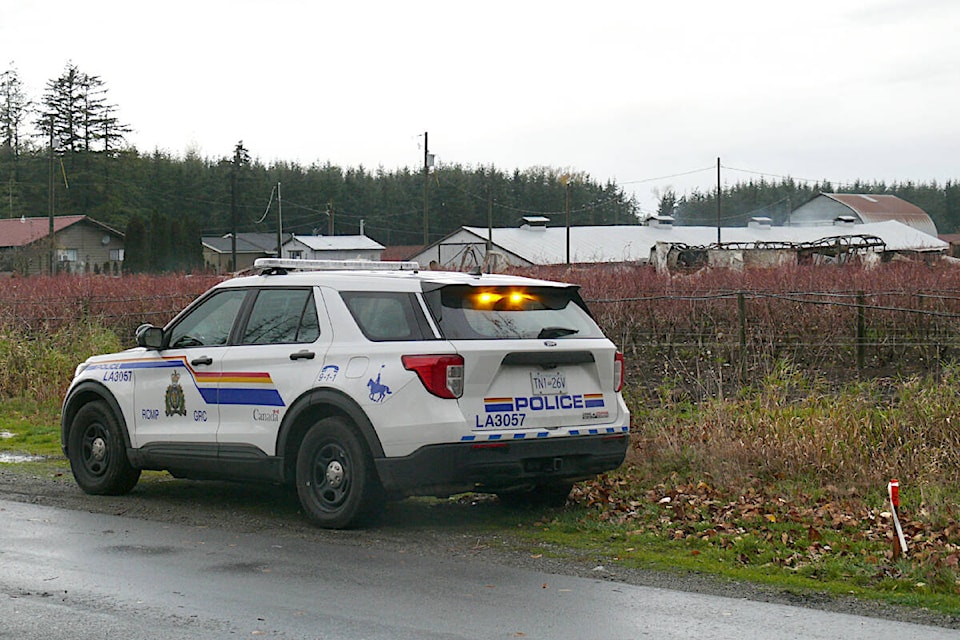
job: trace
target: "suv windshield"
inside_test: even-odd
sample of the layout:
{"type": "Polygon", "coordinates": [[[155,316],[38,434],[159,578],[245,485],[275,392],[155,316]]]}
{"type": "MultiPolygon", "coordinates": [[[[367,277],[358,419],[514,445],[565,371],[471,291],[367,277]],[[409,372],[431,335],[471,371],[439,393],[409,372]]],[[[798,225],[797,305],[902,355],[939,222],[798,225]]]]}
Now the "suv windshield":
{"type": "Polygon", "coordinates": [[[604,335],[586,310],[575,288],[560,289],[549,287],[482,287],[451,285],[425,294],[426,301],[444,337],[449,340],[514,339],[600,338],[604,335]]]}

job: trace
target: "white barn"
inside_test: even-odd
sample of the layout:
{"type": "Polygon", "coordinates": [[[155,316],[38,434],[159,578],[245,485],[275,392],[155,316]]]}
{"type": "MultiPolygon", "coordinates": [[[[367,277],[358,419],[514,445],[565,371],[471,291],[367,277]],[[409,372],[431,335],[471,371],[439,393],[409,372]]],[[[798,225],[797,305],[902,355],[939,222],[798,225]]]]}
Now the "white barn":
{"type": "MultiPolygon", "coordinates": [[[[644,225],[614,226],[573,226],[568,231],[566,227],[547,227],[541,219],[528,219],[518,228],[486,228],[464,226],[409,258],[425,266],[433,264],[441,269],[466,270],[479,266],[489,271],[497,271],[507,266],[565,264],[569,253],[569,262],[574,264],[597,263],[647,263],[656,261],[657,243],[703,247],[718,243],[717,227],[691,226],[674,226],[671,219],[654,217],[644,225]],[[487,251],[488,238],[491,243],[490,256],[487,251]]],[[[861,224],[839,223],[813,226],[777,227],[759,219],[747,227],[726,227],[720,229],[720,242],[724,244],[810,244],[829,238],[863,236],[875,236],[883,242],[885,252],[906,253],[943,253],[948,247],[948,243],[897,221],[861,224]]]]}
{"type": "Polygon", "coordinates": [[[379,261],[385,247],[379,243],[364,235],[338,236],[314,236],[294,235],[282,245],[283,258],[308,259],[351,260],[366,260],[379,261]]]}

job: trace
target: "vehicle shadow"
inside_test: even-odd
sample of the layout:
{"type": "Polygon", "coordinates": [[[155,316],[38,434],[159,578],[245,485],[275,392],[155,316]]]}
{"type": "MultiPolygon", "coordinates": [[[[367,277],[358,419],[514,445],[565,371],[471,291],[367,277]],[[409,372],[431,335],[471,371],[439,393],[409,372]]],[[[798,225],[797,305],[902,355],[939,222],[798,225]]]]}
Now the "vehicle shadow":
{"type": "MultiPolygon", "coordinates": [[[[279,485],[178,479],[163,473],[147,474],[129,495],[112,500],[121,503],[125,515],[205,526],[229,526],[246,532],[276,529],[320,530],[305,519],[295,489],[279,485]]],[[[466,533],[511,528],[536,522],[558,509],[506,507],[493,495],[468,493],[445,498],[409,498],[389,502],[361,529],[386,533],[414,532],[427,529],[466,533]]]]}

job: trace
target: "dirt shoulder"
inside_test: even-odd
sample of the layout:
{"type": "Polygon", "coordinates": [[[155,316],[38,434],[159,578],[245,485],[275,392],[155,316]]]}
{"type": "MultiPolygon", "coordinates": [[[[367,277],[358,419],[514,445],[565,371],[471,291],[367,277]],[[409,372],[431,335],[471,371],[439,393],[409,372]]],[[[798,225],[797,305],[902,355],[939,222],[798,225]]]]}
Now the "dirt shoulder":
{"type": "MultiPolygon", "coordinates": [[[[217,527],[237,531],[390,549],[409,555],[443,555],[453,558],[472,558],[540,571],[659,588],[679,590],[814,608],[823,610],[960,629],[960,616],[956,616],[815,592],[799,593],[761,585],[723,580],[709,576],[628,569],[574,550],[538,547],[513,535],[503,524],[502,507],[493,500],[467,498],[443,502],[408,500],[389,505],[377,525],[361,530],[333,531],[319,529],[304,521],[294,492],[278,487],[229,483],[176,480],[162,474],[149,474],[129,495],[118,497],[87,496],[75,484],[67,469],[39,472],[0,463],[0,499],[191,526],[217,527]]],[[[532,524],[535,515],[518,513],[517,519],[532,524]]]]}

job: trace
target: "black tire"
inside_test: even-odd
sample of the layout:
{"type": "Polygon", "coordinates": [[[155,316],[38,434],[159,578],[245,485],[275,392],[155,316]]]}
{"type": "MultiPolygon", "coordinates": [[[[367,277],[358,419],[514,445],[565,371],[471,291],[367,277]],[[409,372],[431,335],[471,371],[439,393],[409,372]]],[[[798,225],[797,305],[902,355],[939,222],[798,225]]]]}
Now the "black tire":
{"type": "Polygon", "coordinates": [[[308,431],[299,449],[296,468],[296,485],[299,498],[307,516],[313,523],[325,528],[351,528],[370,520],[383,504],[383,492],[375,471],[372,458],[351,422],[341,417],[330,417],[319,421],[308,431]]]}
{"type": "Polygon", "coordinates": [[[531,489],[515,490],[496,493],[503,506],[512,507],[564,507],[573,486],[572,482],[557,481],[538,485],[531,489]]]}
{"type": "Polygon", "coordinates": [[[126,446],[117,418],[104,401],[93,401],[83,405],[75,415],[71,424],[68,440],[69,461],[75,480],[82,490],[89,494],[100,495],[120,495],[128,493],[138,482],[141,471],[130,464],[126,452],[126,446]]]}

